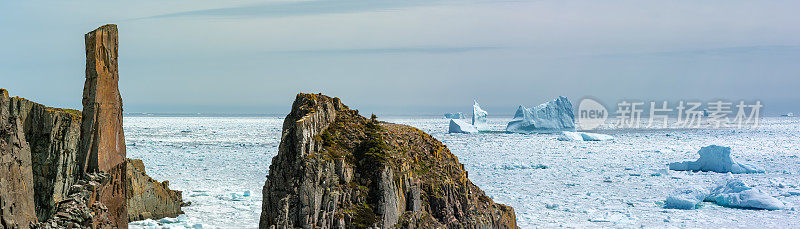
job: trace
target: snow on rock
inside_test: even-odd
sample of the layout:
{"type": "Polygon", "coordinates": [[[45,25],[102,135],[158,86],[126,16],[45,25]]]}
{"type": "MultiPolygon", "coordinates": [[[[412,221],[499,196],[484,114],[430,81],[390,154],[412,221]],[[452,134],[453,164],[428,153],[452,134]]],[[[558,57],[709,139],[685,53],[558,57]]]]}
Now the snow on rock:
{"type": "Polygon", "coordinates": [[[700,158],[696,161],[690,161],[670,163],[668,168],[671,170],[684,171],[700,171],[726,173],[730,172],[735,174],[744,173],[763,173],[764,171],[753,166],[736,162],[731,156],[730,153],[731,149],[728,147],[713,145],[703,147],[697,152],[700,154],[700,158]]]}
{"type": "Polygon", "coordinates": [[[559,137],[558,136],[558,140],[563,141],[605,141],[612,140],[615,138],[612,136],[603,134],[591,133],[579,132],[563,131],[559,137]]]}
{"type": "Polygon", "coordinates": [[[723,184],[718,186],[712,190],[710,195],[705,198],[705,201],[715,202],[719,205],[728,207],[741,208],[756,209],[777,210],[784,209],[785,205],[781,201],[758,189],[750,187],[741,180],[737,179],[729,179],[723,184]]]}
{"type": "Polygon", "coordinates": [[[463,121],[458,119],[451,119],[449,125],[449,133],[476,133],[479,131],[474,126],[463,121]]]}
{"type": "Polygon", "coordinates": [[[488,112],[482,110],[480,106],[477,102],[478,101],[474,101],[473,110],[472,125],[476,127],[477,130],[484,131],[489,130],[488,119],[487,120],[488,112]]]}
{"type": "Polygon", "coordinates": [[[540,131],[567,130],[571,130],[575,128],[574,123],[574,116],[572,104],[566,97],[561,96],[554,100],[531,108],[527,108],[521,105],[517,110],[513,119],[506,127],[506,132],[517,133],[532,133],[540,131]]]}
{"type": "Polygon", "coordinates": [[[724,182],[710,189],[706,189],[702,187],[695,186],[683,187],[675,190],[666,200],[665,208],[684,209],[696,209],[700,202],[713,202],[721,206],[736,208],[756,209],[775,210],[786,209],[786,206],[781,201],[758,189],[749,186],[740,179],[730,178],[724,182]]]}
{"type": "Polygon", "coordinates": [[[463,113],[459,112],[455,112],[457,113],[445,113],[444,116],[449,119],[463,119],[464,117],[463,113]]]}
{"type": "Polygon", "coordinates": [[[667,197],[666,202],[665,208],[680,209],[696,209],[699,203],[703,202],[710,192],[707,188],[696,186],[689,186],[676,189],[671,195],[667,197]]]}

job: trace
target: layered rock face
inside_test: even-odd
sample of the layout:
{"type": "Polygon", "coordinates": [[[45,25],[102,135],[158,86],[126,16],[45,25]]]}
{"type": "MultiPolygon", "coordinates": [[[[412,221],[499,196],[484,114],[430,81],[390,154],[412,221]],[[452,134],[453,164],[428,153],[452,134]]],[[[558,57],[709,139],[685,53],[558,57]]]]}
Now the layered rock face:
{"type": "Polygon", "coordinates": [[[111,219],[117,227],[127,228],[127,191],[126,185],[125,143],[122,122],[122,100],[118,88],[118,79],[119,81],[117,58],[118,35],[116,25],[105,25],[85,35],[86,47],[86,79],[83,94],[83,111],[79,155],[87,158],[83,168],[83,172],[107,172],[110,176],[109,185],[113,188],[105,188],[100,195],[100,199],[109,209],[111,219]]]}
{"type": "Polygon", "coordinates": [[[32,222],[37,222],[36,218],[34,200],[34,186],[31,161],[31,155],[30,148],[25,138],[23,131],[24,128],[18,116],[12,114],[10,110],[11,101],[5,89],[0,89],[0,228],[25,228],[32,222]]]}
{"type": "Polygon", "coordinates": [[[443,144],[424,132],[409,126],[387,123],[365,118],[341,103],[338,98],[332,98],[319,94],[299,94],[294,102],[291,113],[285,118],[279,153],[273,159],[263,191],[263,206],[259,228],[446,228],[517,228],[514,211],[511,207],[495,203],[467,178],[467,173],[457,159],[443,144]]]}
{"type": "Polygon", "coordinates": [[[115,226],[110,219],[107,207],[99,201],[99,196],[103,189],[108,187],[109,175],[103,172],[97,173],[85,174],[81,180],[77,180],[70,188],[69,195],[63,200],[59,201],[53,215],[46,221],[35,224],[30,227],[34,228],[100,228],[114,228],[115,226]]]}
{"type": "Polygon", "coordinates": [[[36,214],[39,221],[45,221],[52,214],[57,202],[66,198],[71,186],[81,174],[77,154],[77,149],[80,132],[80,124],[81,116],[80,111],[47,107],[43,105],[21,98],[15,97],[11,98],[10,111],[21,120],[23,126],[25,138],[31,149],[32,166],[35,194],[36,214]]]}
{"type": "Polygon", "coordinates": [[[184,204],[181,191],[170,190],[168,181],[159,182],[153,179],[146,174],[144,165],[142,161],[137,159],[126,159],[127,167],[127,191],[129,196],[127,200],[128,218],[131,221],[143,220],[148,218],[157,219],[168,217],[176,217],[184,212],[180,209],[184,204]]]}

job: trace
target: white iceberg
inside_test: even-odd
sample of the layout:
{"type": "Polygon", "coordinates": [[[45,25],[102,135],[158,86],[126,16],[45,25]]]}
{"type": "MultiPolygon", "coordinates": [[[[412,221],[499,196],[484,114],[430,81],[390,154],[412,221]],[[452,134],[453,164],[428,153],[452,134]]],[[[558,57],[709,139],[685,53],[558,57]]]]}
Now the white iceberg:
{"type": "Polygon", "coordinates": [[[665,208],[682,209],[696,209],[699,203],[703,202],[710,193],[708,189],[702,187],[696,186],[690,186],[681,188],[675,190],[671,195],[667,197],[666,202],[665,208]]]}
{"type": "Polygon", "coordinates": [[[459,112],[455,112],[457,113],[445,113],[444,116],[449,119],[463,119],[464,117],[463,113],[459,112]]]}
{"type": "Polygon", "coordinates": [[[665,208],[686,209],[696,209],[700,202],[713,202],[721,206],[736,208],[776,210],[785,209],[786,205],[779,200],[760,190],[749,186],[739,179],[729,178],[723,184],[717,185],[711,189],[707,189],[696,186],[683,187],[675,190],[666,200],[665,208]]]}
{"type": "Polygon", "coordinates": [[[784,209],[785,205],[779,200],[764,192],[759,189],[753,188],[749,186],[739,179],[729,179],[723,184],[711,190],[711,194],[705,198],[705,201],[714,202],[719,205],[728,207],[739,208],[757,209],[776,210],[784,209]]]}
{"type": "Polygon", "coordinates": [[[579,132],[563,131],[557,140],[564,141],[605,141],[612,140],[615,138],[609,135],[603,134],[591,133],[579,132]]]}
{"type": "Polygon", "coordinates": [[[573,107],[566,97],[561,96],[554,100],[537,106],[532,108],[527,108],[521,105],[517,110],[513,119],[506,127],[506,132],[517,133],[533,133],[543,131],[566,130],[571,130],[575,129],[573,107]]]}
{"type": "Polygon", "coordinates": [[[482,110],[480,106],[477,102],[478,101],[474,101],[473,110],[472,125],[476,127],[478,130],[483,131],[489,130],[488,122],[487,118],[488,114],[489,113],[483,110],[482,110]]]}
{"type": "Polygon", "coordinates": [[[764,171],[751,165],[736,162],[730,155],[731,148],[714,145],[703,147],[697,152],[700,154],[700,158],[696,161],[690,161],[670,163],[669,168],[670,170],[683,171],[700,171],[726,173],[730,172],[735,174],[744,173],[763,173],[764,171]]]}
{"type": "Polygon", "coordinates": [[[458,119],[450,119],[449,128],[449,133],[477,133],[478,131],[474,126],[463,121],[458,119]]]}

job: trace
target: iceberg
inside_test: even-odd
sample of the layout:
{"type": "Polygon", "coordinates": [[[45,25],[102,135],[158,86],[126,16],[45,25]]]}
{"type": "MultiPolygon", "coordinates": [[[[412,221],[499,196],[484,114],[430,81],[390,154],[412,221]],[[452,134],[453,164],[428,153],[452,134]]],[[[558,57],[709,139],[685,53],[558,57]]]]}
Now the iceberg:
{"type": "Polygon", "coordinates": [[[718,186],[712,190],[710,195],[705,198],[705,201],[714,202],[722,206],[737,208],[776,210],[784,209],[785,205],[781,201],[762,191],[760,189],[752,188],[742,181],[738,179],[729,179],[723,184],[718,186]]]}
{"type": "Polygon", "coordinates": [[[474,126],[461,120],[457,119],[450,119],[449,128],[449,133],[477,133],[478,131],[474,126]]]}
{"type": "Polygon", "coordinates": [[[579,132],[563,131],[557,140],[564,141],[605,141],[612,140],[615,138],[609,135],[603,134],[591,133],[579,132]]]}
{"type": "Polygon", "coordinates": [[[478,101],[474,101],[473,110],[472,125],[476,127],[478,130],[483,131],[489,130],[488,122],[487,118],[488,114],[489,113],[483,110],[482,110],[480,106],[477,102],[478,101]]]}
{"type": "Polygon", "coordinates": [[[459,112],[455,112],[457,113],[445,113],[444,116],[449,119],[463,119],[464,117],[463,113],[459,112]]]}
{"type": "Polygon", "coordinates": [[[694,161],[677,162],[668,164],[670,170],[683,171],[700,171],[724,173],[728,173],[728,172],[736,174],[747,173],[763,173],[764,171],[751,165],[736,162],[730,155],[731,148],[714,145],[703,147],[697,152],[701,155],[698,160],[694,161]]]}
{"type": "Polygon", "coordinates": [[[531,108],[520,105],[516,112],[512,121],[507,124],[506,131],[513,133],[533,133],[543,131],[566,130],[571,130],[575,129],[573,107],[571,103],[566,97],[561,96],[554,100],[531,108]]]}
{"type": "Polygon", "coordinates": [[[724,183],[717,185],[711,189],[707,189],[696,186],[683,187],[675,190],[666,200],[665,208],[684,209],[696,209],[700,202],[713,202],[721,206],[735,208],[755,209],[776,210],[785,209],[786,205],[779,200],[760,190],[749,186],[740,179],[731,178],[727,179],[724,183]]]}

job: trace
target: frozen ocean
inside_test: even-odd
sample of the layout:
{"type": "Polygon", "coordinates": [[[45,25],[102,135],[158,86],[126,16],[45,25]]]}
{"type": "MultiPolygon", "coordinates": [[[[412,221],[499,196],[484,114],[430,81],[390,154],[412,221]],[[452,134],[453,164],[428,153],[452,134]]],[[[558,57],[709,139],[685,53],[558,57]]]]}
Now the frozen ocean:
{"type": "MultiPolygon", "coordinates": [[[[509,205],[515,209],[519,226],[523,228],[580,227],[613,227],[617,228],[650,227],[800,228],[800,118],[778,117],[764,118],[758,129],[666,129],[626,130],[604,129],[595,132],[612,135],[615,140],[596,142],[574,141],[557,141],[558,134],[507,134],[502,131],[510,118],[489,118],[489,126],[496,132],[471,134],[447,134],[448,118],[428,117],[378,117],[384,121],[409,125],[422,129],[447,145],[469,172],[470,179],[497,202],[509,205]],[[696,210],[664,209],[665,198],[676,188],[694,185],[709,186],[722,181],[729,176],[736,177],[778,199],[786,205],[786,209],[773,211],[731,208],[705,202],[696,210]],[[667,163],[698,159],[698,149],[713,144],[731,147],[733,156],[737,161],[760,167],[766,173],[730,174],[707,172],[668,171],[667,163]]],[[[183,191],[184,201],[191,201],[191,206],[183,208],[185,214],[177,218],[133,222],[130,228],[257,228],[261,208],[261,192],[272,157],[277,154],[283,117],[141,117],[125,116],[124,121],[128,157],[142,159],[150,176],[160,181],[169,180],[171,188],[183,191]]]]}

